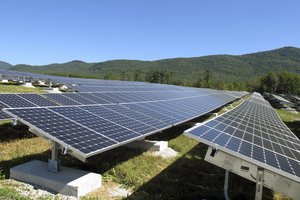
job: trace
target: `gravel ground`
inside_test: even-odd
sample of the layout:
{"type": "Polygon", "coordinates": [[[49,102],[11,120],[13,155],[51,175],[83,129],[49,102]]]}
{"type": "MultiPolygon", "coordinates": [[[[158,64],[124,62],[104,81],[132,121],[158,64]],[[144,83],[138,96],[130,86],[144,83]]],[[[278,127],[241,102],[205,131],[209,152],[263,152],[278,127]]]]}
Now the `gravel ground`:
{"type": "Polygon", "coordinates": [[[18,191],[20,195],[24,197],[25,198],[34,199],[43,198],[41,199],[54,200],[77,200],[77,198],[69,196],[65,196],[60,194],[54,194],[36,187],[32,186],[32,185],[16,181],[17,180],[10,179],[6,179],[8,180],[1,181],[0,187],[7,187],[12,188],[18,191]]]}

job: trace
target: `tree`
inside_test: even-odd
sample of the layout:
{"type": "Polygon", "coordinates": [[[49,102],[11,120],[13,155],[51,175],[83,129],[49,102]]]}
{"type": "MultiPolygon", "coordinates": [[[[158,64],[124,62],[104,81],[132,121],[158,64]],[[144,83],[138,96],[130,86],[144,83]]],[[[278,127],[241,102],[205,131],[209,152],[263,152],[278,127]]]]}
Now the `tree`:
{"type": "Polygon", "coordinates": [[[136,69],[133,73],[133,80],[136,81],[142,81],[142,73],[140,69],[136,69]]]}
{"type": "Polygon", "coordinates": [[[262,91],[266,92],[275,93],[276,93],[278,84],[278,75],[273,72],[270,72],[270,73],[266,75],[266,76],[262,78],[261,83],[262,91]]]}
{"type": "Polygon", "coordinates": [[[205,84],[205,87],[210,87],[210,82],[212,78],[212,74],[210,70],[208,69],[206,70],[205,71],[203,75],[203,79],[205,84]]]}
{"type": "Polygon", "coordinates": [[[147,82],[154,83],[167,83],[167,84],[172,82],[173,74],[172,72],[169,72],[165,70],[153,70],[148,72],[147,72],[145,77],[145,81],[147,82]]]}
{"type": "Polygon", "coordinates": [[[289,72],[281,72],[275,73],[271,72],[265,76],[260,79],[260,82],[258,91],[263,92],[277,93],[292,94],[300,94],[300,75],[298,74],[293,73],[289,72]]]}
{"type": "Polygon", "coordinates": [[[111,73],[113,72],[109,72],[105,74],[104,79],[107,80],[112,80],[117,79],[115,75],[116,74],[111,73]]]}

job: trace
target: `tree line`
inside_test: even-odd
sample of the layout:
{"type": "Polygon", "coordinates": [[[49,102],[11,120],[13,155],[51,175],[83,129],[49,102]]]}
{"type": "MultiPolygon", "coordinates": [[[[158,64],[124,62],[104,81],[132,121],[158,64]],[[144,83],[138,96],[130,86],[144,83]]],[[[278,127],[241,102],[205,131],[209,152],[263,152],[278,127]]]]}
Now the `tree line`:
{"type": "Polygon", "coordinates": [[[152,83],[170,84],[177,85],[193,87],[205,88],[209,88],[223,90],[248,91],[252,92],[253,91],[275,93],[296,94],[300,94],[300,75],[296,73],[286,72],[271,72],[261,77],[256,78],[252,81],[242,82],[232,81],[234,82],[218,80],[214,75],[212,71],[208,70],[197,74],[197,80],[193,82],[183,81],[179,79],[175,79],[174,73],[172,71],[164,70],[151,70],[143,74],[141,70],[137,69],[132,71],[124,71],[119,75],[110,72],[104,75],[103,79],[110,80],[137,81],[142,81],[152,83]]]}

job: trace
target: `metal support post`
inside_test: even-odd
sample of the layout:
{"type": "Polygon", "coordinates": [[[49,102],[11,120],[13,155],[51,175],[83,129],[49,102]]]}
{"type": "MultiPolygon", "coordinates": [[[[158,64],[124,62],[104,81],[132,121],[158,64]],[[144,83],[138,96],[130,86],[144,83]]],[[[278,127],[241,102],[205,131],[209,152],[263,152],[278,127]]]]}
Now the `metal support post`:
{"type": "Polygon", "coordinates": [[[258,168],[257,170],[256,185],[255,200],[262,200],[263,186],[264,175],[264,171],[263,168],[258,168]]]}
{"type": "Polygon", "coordinates": [[[225,175],[224,190],[224,196],[226,200],[230,200],[229,196],[228,195],[228,188],[229,176],[229,172],[230,171],[226,170],[225,175]]]}
{"type": "Polygon", "coordinates": [[[51,154],[51,159],[48,160],[48,171],[52,172],[53,173],[57,173],[59,171],[60,165],[60,160],[58,158],[58,150],[59,144],[57,142],[53,141],[52,143],[51,154]]]}
{"type": "Polygon", "coordinates": [[[18,120],[15,118],[12,119],[12,124],[13,126],[17,126],[18,124],[18,120]]]}

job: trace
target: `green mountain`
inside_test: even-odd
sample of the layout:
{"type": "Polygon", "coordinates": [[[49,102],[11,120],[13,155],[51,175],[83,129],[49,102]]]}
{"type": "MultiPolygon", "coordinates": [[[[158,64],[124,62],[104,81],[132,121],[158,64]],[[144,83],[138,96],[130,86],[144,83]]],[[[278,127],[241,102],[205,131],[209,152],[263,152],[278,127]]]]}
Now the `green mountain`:
{"type": "Polygon", "coordinates": [[[143,75],[152,70],[165,70],[173,73],[173,79],[185,81],[194,82],[201,73],[208,69],[212,72],[213,80],[232,81],[249,81],[256,77],[261,76],[269,72],[284,71],[294,72],[300,74],[300,48],[290,47],[286,47],[278,49],[242,55],[217,55],[186,58],[177,58],[152,61],[128,60],[117,60],[95,63],[86,63],[78,60],[61,64],[53,64],[41,66],[17,65],[9,68],[13,70],[60,75],[83,77],[103,78],[108,74],[113,74],[115,78],[121,79],[124,75],[131,76],[135,70],[141,70],[142,74],[143,75]]]}
{"type": "Polygon", "coordinates": [[[9,63],[2,61],[0,61],[0,69],[7,69],[11,67],[13,66],[9,63]]]}

